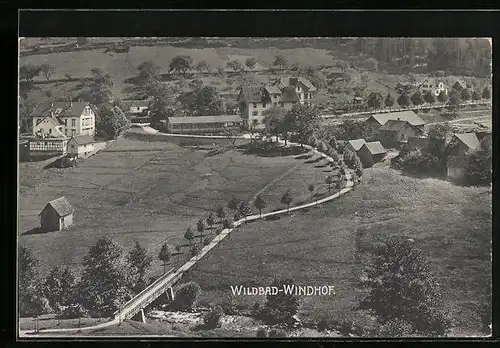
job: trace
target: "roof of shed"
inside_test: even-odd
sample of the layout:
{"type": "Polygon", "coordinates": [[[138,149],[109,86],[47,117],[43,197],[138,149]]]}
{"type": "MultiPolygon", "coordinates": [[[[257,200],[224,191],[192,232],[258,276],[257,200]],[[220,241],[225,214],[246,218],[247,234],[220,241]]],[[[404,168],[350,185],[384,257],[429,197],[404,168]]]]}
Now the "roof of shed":
{"type": "Polygon", "coordinates": [[[47,206],[51,206],[61,218],[68,215],[74,212],[74,209],[65,197],[61,197],[59,198],[51,201],[47,203],[48,204],[44,207],[44,211],[47,206]]]}
{"type": "Polygon", "coordinates": [[[383,154],[387,152],[386,150],[381,143],[377,141],[378,142],[372,142],[364,144],[363,147],[366,147],[372,155],[383,154]]]}

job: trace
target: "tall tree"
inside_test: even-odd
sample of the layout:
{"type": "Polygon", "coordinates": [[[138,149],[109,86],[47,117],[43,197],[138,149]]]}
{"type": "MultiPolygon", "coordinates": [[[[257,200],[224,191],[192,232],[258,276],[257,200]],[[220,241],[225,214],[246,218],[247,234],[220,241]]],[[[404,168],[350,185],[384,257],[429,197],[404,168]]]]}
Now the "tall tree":
{"type": "Polygon", "coordinates": [[[45,279],[43,286],[43,292],[48,301],[51,308],[56,309],[72,304],[74,297],[74,293],[76,290],[76,279],[69,267],[62,268],[58,267],[53,267],[45,279]]]}
{"type": "Polygon", "coordinates": [[[467,184],[472,185],[479,185],[486,186],[492,184],[492,148],[490,140],[488,138],[484,138],[481,142],[480,148],[468,154],[466,161],[464,172],[464,178],[467,184]]]}
{"type": "Polygon", "coordinates": [[[311,201],[312,201],[315,188],[316,187],[312,184],[311,183],[308,187],[308,189],[310,193],[311,197],[311,201]]]}
{"type": "Polygon", "coordinates": [[[237,210],[238,207],[240,203],[240,201],[237,197],[233,196],[229,199],[228,206],[229,209],[234,211],[237,210]]]}
{"type": "Polygon", "coordinates": [[[147,271],[151,265],[153,259],[147,253],[147,248],[141,246],[137,240],[127,256],[127,260],[131,271],[132,289],[134,293],[138,293],[144,289],[147,285],[146,276],[145,276],[147,271]]]}
{"type": "Polygon", "coordinates": [[[367,104],[370,108],[375,109],[380,109],[384,102],[384,100],[381,94],[376,92],[372,92],[368,97],[367,102],[367,104]]]}
{"type": "Polygon", "coordinates": [[[460,94],[461,93],[456,90],[452,90],[452,91],[449,95],[449,99],[448,104],[449,102],[449,107],[454,110],[458,109],[461,102],[461,98],[460,94]]]}
{"type": "Polygon", "coordinates": [[[250,57],[245,60],[245,64],[250,70],[254,70],[253,69],[257,63],[256,59],[252,57],[250,57]]]}
{"type": "Polygon", "coordinates": [[[237,71],[241,71],[243,70],[243,66],[240,60],[231,60],[232,61],[228,61],[226,64],[227,67],[233,69],[236,73],[237,71]]]}
{"type": "Polygon", "coordinates": [[[481,94],[476,90],[475,89],[472,95],[472,99],[475,101],[481,100],[481,94]]]}
{"type": "Polygon", "coordinates": [[[169,247],[166,243],[163,243],[159,253],[158,255],[158,259],[163,262],[163,271],[165,274],[166,270],[166,266],[167,264],[171,259],[172,254],[171,253],[169,247]]]}
{"type": "Polygon", "coordinates": [[[89,96],[91,104],[98,106],[105,104],[110,103],[112,97],[112,93],[111,89],[115,83],[113,77],[109,74],[104,73],[103,69],[97,68],[91,69],[92,77],[92,82],[90,86],[89,96]]]}
{"type": "Polygon", "coordinates": [[[291,191],[289,190],[287,190],[282,196],[280,202],[281,200],[281,203],[287,206],[287,209],[289,213],[290,208],[290,204],[291,204],[293,200],[293,196],[291,191]]]}
{"type": "Polygon", "coordinates": [[[211,116],[224,114],[224,106],[222,98],[215,87],[202,85],[192,91],[181,94],[178,99],[185,109],[187,114],[193,116],[211,116]]]}
{"type": "Polygon", "coordinates": [[[438,96],[438,101],[441,103],[446,103],[448,99],[448,96],[446,92],[445,91],[441,91],[439,95],[438,96]]]}
{"type": "Polygon", "coordinates": [[[99,113],[100,115],[97,122],[96,126],[96,130],[99,134],[107,136],[114,139],[122,133],[122,132],[130,127],[130,121],[120,109],[116,107],[112,107],[108,104],[104,104],[100,109],[99,113]]]}
{"type": "Polygon", "coordinates": [[[262,217],[262,208],[263,210],[266,206],[266,203],[264,199],[261,195],[258,195],[254,202],[254,205],[259,211],[260,216],[262,217]]]}
{"type": "Polygon", "coordinates": [[[185,75],[188,70],[192,69],[193,61],[192,57],[187,55],[178,55],[173,58],[169,66],[171,71],[177,71],[185,75]]]}
{"type": "Polygon", "coordinates": [[[199,234],[200,232],[200,237],[202,241],[203,238],[203,234],[205,227],[203,219],[199,219],[197,223],[197,230],[199,234]]]}
{"type": "Polygon", "coordinates": [[[482,98],[485,99],[489,99],[491,98],[491,94],[490,89],[486,86],[483,91],[482,94],[482,98]]]}
{"type": "Polygon", "coordinates": [[[28,248],[22,246],[19,248],[18,259],[18,290],[19,310],[20,316],[26,316],[39,315],[48,309],[48,302],[42,295],[39,276],[40,261],[34,257],[32,253],[28,248]]]}
{"type": "Polygon", "coordinates": [[[88,310],[98,311],[103,316],[110,316],[132,297],[126,263],[123,257],[123,252],[120,246],[107,237],[102,237],[89,250],[83,261],[84,268],[79,285],[79,294],[82,305],[88,310]]]}
{"type": "Polygon", "coordinates": [[[465,101],[467,101],[471,99],[471,94],[469,90],[470,89],[464,88],[461,93],[460,95],[462,100],[465,101]]]}
{"type": "Polygon", "coordinates": [[[273,63],[273,66],[279,66],[282,71],[288,64],[288,62],[286,59],[283,55],[277,55],[276,54],[275,59],[273,63]]]}
{"type": "Polygon", "coordinates": [[[40,66],[40,72],[43,74],[47,81],[49,81],[51,76],[54,72],[55,71],[55,67],[47,63],[45,63],[40,66]]]}
{"type": "Polygon", "coordinates": [[[246,222],[247,217],[251,212],[251,208],[250,204],[246,201],[242,201],[238,206],[238,212],[245,220],[246,222]]]}
{"type": "Polygon", "coordinates": [[[271,136],[275,136],[278,137],[282,130],[285,117],[285,112],[284,108],[278,106],[274,106],[269,109],[264,111],[264,117],[262,121],[265,125],[266,133],[271,136]]]}
{"type": "Polygon", "coordinates": [[[194,239],[194,234],[191,228],[192,227],[188,227],[186,231],[185,230],[184,238],[189,242],[187,243],[191,244],[193,239],[194,239]]]}
{"type": "Polygon", "coordinates": [[[386,98],[385,101],[385,105],[390,108],[391,107],[395,104],[395,100],[393,96],[389,93],[388,93],[386,98]]]}
{"type": "MultiPolygon", "coordinates": [[[[268,294],[266,297],[266,301],[264,307],[265,321],[270,324],[283,324],[290,326],[293,322],[293,318],[297,313],[300,306],[300,302],[298,296],[292,293],[286,293],[283,291],[279,291],[276,295],[268,294]]],[[[275,279],[270,286],[282,289],[287,286],[294,284],[291,279],[275,279]]]]}
{"type": "Polygon", "coordinates": [[[157,64],[152,61],[146,61],[140,64],[138,68],[139,72],[139,78],[142,84],[147,85],[145,84],[155,83],[159,81],[160,77],[160,68],[157,64]]]}
{"type": "Polygon", "coordinates": [[[442,306],[442,299],[437,280],[433,274],[431,264],[426,260],[421,251],[417,249],[408,241],[391,240],[376,250],[371,267],[366,270],[367,277],[364,283],[369,290],[369,294],[361,303],[360,307],[368,310],[375,314],[380,324],[384,325],[392,320],[402,320],[411,326],[411,333],[415,334],[435,336],[444,336],[450,327],[450,323],[442,306]]]}
{"type": "Polygon", "coordinates": [[[21,80],[25,80],[27,82],[31,82],[34,78],[40,74],[41,70],[39,66],[35,66],[30,64],[25,64],[20,67],[19,74],[21,80]]]}
{"type": "Polygon", "coordinates": [[[209,69],[209,65],[208,64],[205,60],[202,60],[198,62],[196,66],[196,69],[200,71],[207,71],[209,69]]]}
{"type": "Polygon", "coordinates": [[[422,95],[421,95],[420,91],[416,91],[411,97],[411,101],[413,104],[413,105],[417,106],[417,107],[423,103],[422,95]]]}
{"type": "Polygon", "coordinates": [[[410,105],[410,99],[406,93],[402,93],[397,100],[398,103],[401,107],[406,108],[410,105]]]}
{"type": "Polygon", "coordinates": [[[213,229],[213,225],[215,224],[215,217],[213,213],[214,212],[210,212],[209,217],[208,215],[206,222],[207,220],[207,225],[210,226],[210,229],[213,229]]]}
{"type": "Polygon", "coordinates": [[[168,86],[162,83],[157,82],[147,85],[148,94],[151,98],[147,108],[150,112],[151,121],[154,123],[164,120],[168,117],[174,116],[180,113],[180,103],[173,98],[175,92],[172,86],[168,86]]]}
{"type": "Polygon", "coordinates": [[[429,90],[424,96],[425,103],[426,102],[432,104],[435,102],[435,97],[434,92],[433,94],[431,90],[429,90]]]}
{"type": "Polygon", "coordinates": [[[299,104],[295,104],[291,110],[287,114],[287,121],[290,126],[291,130],[296,132],[298,140],[301,146],[307,142],[315,133],[320,127],[321,121],[321,117],[319,111],[316,106],[307,106],[299,104]]]}
{"type": "Polygon", "coordinates": [[[328,191],[331,192],[331,186],[334,182],[334,178],[333,175],[328,175],[327,177],[326,175],[325,182],[328,186],[328,191]]]}
{"type": "Polygon", "coordinates": [[[222,221],[226,218],[226,214],[224,210],[224,207],[220,206],[217,210],[216,212],[217,216],[217,217],[222,224],[222,221]]]}

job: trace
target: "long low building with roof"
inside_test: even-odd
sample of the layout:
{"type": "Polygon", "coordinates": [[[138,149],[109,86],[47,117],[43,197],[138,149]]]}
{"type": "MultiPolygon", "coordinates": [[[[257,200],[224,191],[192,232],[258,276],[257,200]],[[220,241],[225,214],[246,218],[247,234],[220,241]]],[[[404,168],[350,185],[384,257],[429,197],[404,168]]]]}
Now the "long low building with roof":
{"type": "Polygon", "coordinates": [[[162,121],[162,130],[168,133],[186,134],[219,133],[229,130],[240,130],[242,126],[243,122],[242,118],[238,115],[219,115],[215,116],[197,116],[175,117],[168,117],[166,121],[162,121]]]}
{"type": "Polygon", "coordinates": [[[372,130],[377,131],[383,126],[390,120],[395,121],[406,121],[412,126],[417,128],[423,132],[426,122],[421,119],[415,112],[409,110],[409,111],[394,112],[378,114],[371,115],[368,119],[365,120],[364,123],[369,126],[372,130]]]}

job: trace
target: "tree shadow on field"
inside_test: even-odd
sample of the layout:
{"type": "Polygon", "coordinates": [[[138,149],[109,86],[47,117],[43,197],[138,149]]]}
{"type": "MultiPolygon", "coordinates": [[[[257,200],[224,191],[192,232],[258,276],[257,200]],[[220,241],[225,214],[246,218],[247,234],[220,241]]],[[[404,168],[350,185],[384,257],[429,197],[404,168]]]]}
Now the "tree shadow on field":
{"type": "Polygon", "coordinates": [[[309,164],[316,163],[317,163],[321,161],[322,160],[324,159],[322,157],[318,157],[318,158],[311,160],[310,160],[303,162],[309,164]]]}
{"type": "Polygon", "coordinates": [[[40,227],[35,227],[37,228],[33,228],[23,233],[20,234],[23,235],[29,235],[42,234],[50,232],[45,230],[44,230],[40,227]]]}
{"type": "Polygon", "coordinates": [[[273,215],[275,216],[269,216],[264,218],[265,221],[276,221],[281,219],[281,217],[277,215],[273,215]]]}

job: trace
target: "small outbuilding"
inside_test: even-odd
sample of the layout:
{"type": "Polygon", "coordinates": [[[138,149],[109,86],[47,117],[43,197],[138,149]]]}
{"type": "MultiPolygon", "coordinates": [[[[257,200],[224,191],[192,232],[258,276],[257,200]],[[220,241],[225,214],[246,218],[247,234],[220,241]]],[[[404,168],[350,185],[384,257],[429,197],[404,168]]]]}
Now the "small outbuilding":
{"type": "Polygon", "coordinates": [[[418,137],[424,135],[421,129],[414,126],[409,122],[405,120],[388,120],[379,130],[378,139],[384,147],[395,148],[402,142],[406,142],[411,137],[418,137]]]}
{"type": "Polygon", "coordinates": [[[383,159],[387,152],[380,142],[372,142],[364,144],[359,151],[358,155],[364,167],[370,167],[374,164],[379,162],[383,159]]]}
{"type": "Polygon", "coordinates": [[[39,215],[41,218],[41,229],[44,231],[59,231],[67,228],[73,224],[73,217],[74,209],[65,197],[61,197],[47,203],[47,204],[39,215]]]}
{"type": "Polygon", "coordinates": [[[354,140],[349,140],[345,145],[345,149],[348,149],[356,153],[357,153],[366,142],[365,139],[356,139],[354,140]]]}
{"type": "Polygon", "coordinates": [[[83,158],[88,156],[94,152],[94,140],[92,136],[86,135],[80,135],[76,136],[72,136],[68,142],[67,147],[67,153],[72,157],[83,158]]]}

